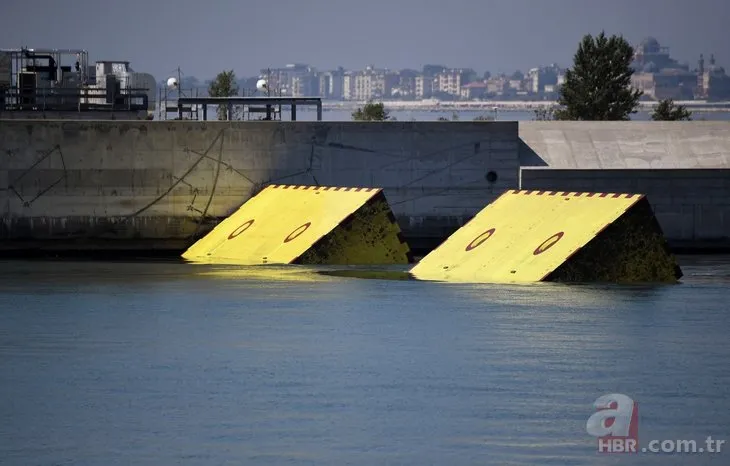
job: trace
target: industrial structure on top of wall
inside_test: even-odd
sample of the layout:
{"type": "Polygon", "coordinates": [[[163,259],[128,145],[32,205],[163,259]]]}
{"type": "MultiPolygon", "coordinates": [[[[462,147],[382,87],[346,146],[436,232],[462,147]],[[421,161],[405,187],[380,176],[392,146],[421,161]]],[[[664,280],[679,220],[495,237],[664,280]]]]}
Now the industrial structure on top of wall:
{"type": "Polygon", "coordinates": [[[55,49],[18,48],[0,50],[0,119],[39,119],[50,118],[73,119],[150,119],[154,109],[157,85],[154,77],[147,73],[135,72],[126,61],[98,61],[93,65],[89,65],[88,51],[80,49],[55,49]]]}
{"type": "Polygon", "coordinates": [[[13,49],[0,49],[0,119],[151,120],[155,118],[182,120],[207,120],[209,106],[213,113],[221,105],[227,106],[228,119],[279,120],[284,106],[289,110],[292,120],[296,120],[298,106],[314,106],[317,110],[317,119],[321,121],[322,107],[320,98],[281,96],[271,92],[267,80],[261,80],[257,95],[224,97],[201,96],[194,90],[182,90],[180,75],[168,78],[167,85],[159,89],[152,74],[133,71],[128,61],[100,60],[89,66],[89,53],[83,49],[17,48],[13,49]]]}

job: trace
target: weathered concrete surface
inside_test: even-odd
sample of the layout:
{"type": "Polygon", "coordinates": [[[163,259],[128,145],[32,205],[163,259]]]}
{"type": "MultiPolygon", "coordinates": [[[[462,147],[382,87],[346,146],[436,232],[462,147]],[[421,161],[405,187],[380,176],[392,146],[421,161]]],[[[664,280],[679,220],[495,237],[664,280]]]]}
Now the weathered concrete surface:
{"type": "Polygon", "coordinates": [[[149,111],[118,111],[114,112],[106,111],[63,112],[53,111],[4,111],[0,110],[0,120],[53,120],[64,119],[93,120],[148,120],[149,111]]]}
{"type": "Polygon", "coordinates": [[[730,248],[730,169],[585,169],[579,170],[526,167],[521,169],[521,188],[530,190],[576,192],[611,192],[640,193],[646,195],[665,234],[672,246],[684,248],[730,248]]]}
{"type": "Polygon", "coordinates": [[[702,121],[682,122],[563,122],[548,121],[544,122],[520,122],[519,128],[520,144],[520,166],[548,166],[552,168],[571,169],[661,169],[730,168],[730,122],[706,122],[702,121]]]}
{"type": "Polygon", "coordinates": [[[183,249],[268,183],[382,187],[412,248],[433,248],[506,189],[544,189],[568,191],[626,191],[647,194],[671,244],[726,244],[730,229],[727,200],[730,196],[730,122],[519,122],[506,122],[245,122],[0,120],[0,248],[18,248],[21,243],[61,249],[104,248],[183,249]],[[485,178],[491,170],[498,176],[493,183],[485,178]]]}
{"type": "Polygon", "coordinates": [[[519,183],[517,122],[389,122],[385,123],[315,122],[63,121],[0,120],[0,205],[3,219],[0,236],[10,248],[19,241],[40,240],[68,241],[84,245],[92,238],[99,242],[114,240],[160,240],[179,249],[180,239],[188,242],[206,231],[268,183],[382,187],[407,237],[438,242],[503,192],[519,183]],[[495,171],[498,180],[489,183],[485,175],[495,171]]]}
{"type": "Polygon", "coordinates": [[[552,122],[521,122],[519,128],[520,141],[521,189],[610,192],[626,192],[646,194],[671,245],[695,248],[713,247],[730,248],[730,122],[552,122]]]}

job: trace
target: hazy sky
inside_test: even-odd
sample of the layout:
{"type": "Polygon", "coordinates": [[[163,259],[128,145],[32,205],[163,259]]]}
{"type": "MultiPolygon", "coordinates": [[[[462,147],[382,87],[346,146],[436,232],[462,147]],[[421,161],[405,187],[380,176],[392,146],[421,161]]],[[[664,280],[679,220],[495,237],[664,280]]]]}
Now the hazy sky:
{"type": "Polygon", "coordinates": [[[418,68],[427,63],[508,73],[554,62],[568,67],[582,34],[601,32],[624,35],[633,45],[646,36],[655,36],[661,44],[669,47],[673,57],[695,66],[700,53],[715,53],[718,63],[730,71],[730,0],[317,0],[281,0],[263,1],[235,0],[0,0],[0,48],[86,48],[93,60],[128,60],[136,71],[150,72],[161,81],[180,65],[185,74],[207,79],[223,69],[234,69],[238,76],[257,75],[261,68],[282,66],[292,62],[307,63],[321,69],[338,67],[361,68],[369,64],[391,68],[418,68]]]}

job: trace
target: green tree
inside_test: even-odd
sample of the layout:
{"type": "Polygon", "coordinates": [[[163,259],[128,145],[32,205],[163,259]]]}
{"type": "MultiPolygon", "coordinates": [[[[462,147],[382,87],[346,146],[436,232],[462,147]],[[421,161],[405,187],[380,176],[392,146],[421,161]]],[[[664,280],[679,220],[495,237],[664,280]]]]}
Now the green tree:
{"type": "Polygon", "coordinates": [[[667,99],[665,100],[661,100],[654,110],[651,116],[652,120],[657,121],[671,121],[692,120],[692,113],[686,109],[686,107],[682,105],[675,105],[672,99],[667,99]]]}
{"type": "Polygon", "coordinates": [[[533,111],[535,115],[533,119],[536,121],[550,121],[556,119],[555,114],[557,110],[553,107],[539,107],[533,111]]]}
{"type": "Polygon", "coordinates": [[[392,119],[382,102],[380,103],[369,102],[361,108],[358,108],[352,115],[353,120],[360,121],[384,121],[392,119]]]}
{"type": "MultiPolygon", "coordinates": [[[[208,91],[209,96],[214,97],[227,97],[236,96],[239,91],[234,71],[232,70],[220,72],[210,84],[208,91]]],[[[219,120],[228,120],[228,109],[227,105],[219,105],[217,109],[217,115],[219,120]]]]}
{"type": "Polygon", "coordinates": [[[615,36],[607,37],[603,31],[595,38],[590,35],[584,36],[574,56],[573,68],[566,72],[565,82],[561,87],[559,101],[560,109],[555,112],[555,118],[562,120],[628,120],[631,114],[636,112],[642,92],[631,87],[631,77],[633,73],[631,66],[634,50],[623,37],[615,36]]]}

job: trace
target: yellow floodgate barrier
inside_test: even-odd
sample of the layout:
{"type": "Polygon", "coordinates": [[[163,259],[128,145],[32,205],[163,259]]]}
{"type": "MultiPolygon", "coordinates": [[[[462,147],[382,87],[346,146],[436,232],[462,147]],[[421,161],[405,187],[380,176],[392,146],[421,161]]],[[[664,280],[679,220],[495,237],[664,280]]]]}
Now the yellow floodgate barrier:
{"type": "Polygon", "coordinates": [[[500,196],[416,265],[411,272],[417,279],[492,283],[554,281],[591,282],[675,282],[683,275],[676,261],[670,253],[660,227],[646,198],[639,194],[566,192],[511,190],[500,196]]]}
{"type": "Polygon", "coordinates": [[[400,229],[381,189],[373,188],[302,186],[297,185],[270,185],[242,205],[240,209],[219,224],[207,235],[195,243],[183,254],[183,258],[196,262],[240,264],[248,265],[259,264],[406,264],[412,262],[409,246],[402,239],[400,229]]]}

